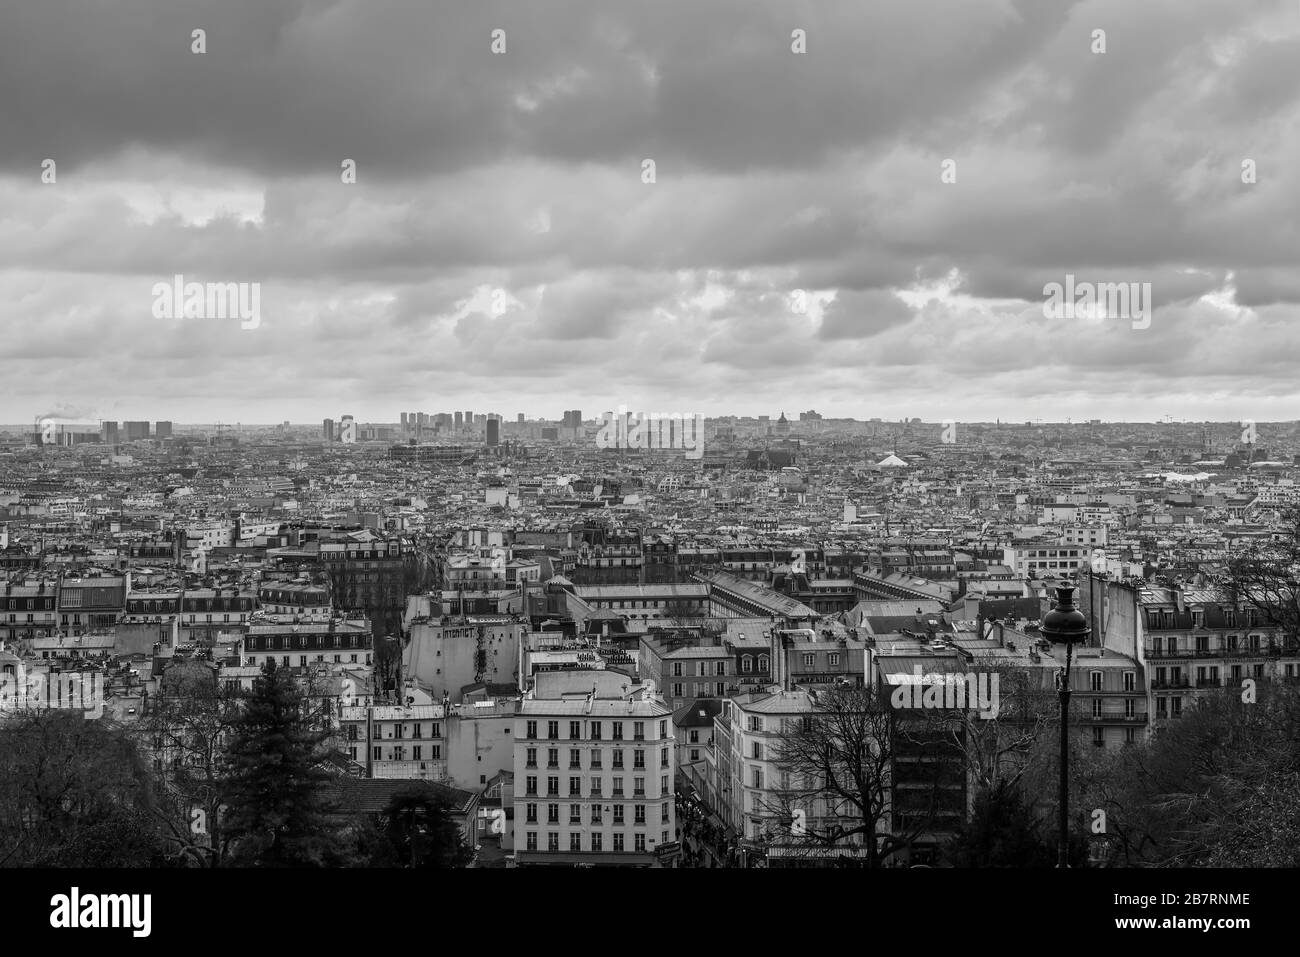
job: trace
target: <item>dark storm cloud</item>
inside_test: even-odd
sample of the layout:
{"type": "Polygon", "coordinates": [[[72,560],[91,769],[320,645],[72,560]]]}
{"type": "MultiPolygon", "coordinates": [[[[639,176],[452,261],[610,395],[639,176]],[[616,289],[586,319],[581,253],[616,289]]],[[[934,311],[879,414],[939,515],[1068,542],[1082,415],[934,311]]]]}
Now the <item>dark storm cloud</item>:
{"type": "Polygon", "coordinates": [[[1034,361],[1067,362],[1071,397],[1109,416],[1181,394],[1200,402],[1200,381],[1291,396],[1298,269],[1300,29],[1293,3],[950,0],[888,4],[778,0],[433,3],[410,0],[46,0],[5,6],[0,21],[0,305],[12,399],[26,408],[173,399],[178,420],[207,405],[300,396],[300,404],[377,401],[371,415],[440,403],[443,395],[509,396],[561,407],[581,396],[672,394],[675,403],[766,412],[770,394],[800,396],[800,407],[861,397],[864,377],[902,402],[936,395],[935,379],[960,377],[966,404],[994,415],[1003,405],[1051,395],[1050,377],[1023,375],[1034,361]],[[177,272],[200,281],[261,281],[266,319],[259,329],[152,318],[149,289],[177,272]],[[1147,330],[1106,318],[1065,328],[1042,317],[1042,286],[1070,274],[1089,281],[1151,282],[1156,311],[1147,330]],[[43,159],[58,161],[57,184],[40,183],[43,159]],[[190,53],[192,29],[207,30],[207,53],[190,53]],[[342,160],[357,161],[357,185],[340,182],[342,160]],[[506,54],[489,51],[494,28],[506,30],[506,54]],[[807,54],[791,53],[793,29],[806,31],[807,54]],[[1093,30],[1106,30],[1107,53],[1092,53],[1093,30]],[[797,292],[816,303],[805,315],[790,308],[797,292]],[[655,160],[655,182],[642,182],[642,160],[655,160]],[[201,355],[203,377],[177,368],[201,355]],[[940,180],[945,160],[955,162],[956,183],[940,180]]]}

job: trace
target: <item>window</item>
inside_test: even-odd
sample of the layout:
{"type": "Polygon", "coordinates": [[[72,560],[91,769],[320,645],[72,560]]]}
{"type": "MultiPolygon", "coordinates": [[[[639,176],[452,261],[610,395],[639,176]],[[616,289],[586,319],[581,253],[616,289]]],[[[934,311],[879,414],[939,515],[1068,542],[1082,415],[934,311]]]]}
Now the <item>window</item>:
{"type": "Polygon", "coordinates": [[[633,769],[645,769],[645,750],[639,748],[634,750],[633,754],[634,758],[633,769]]]}
{"type": "Polygon", "coordinates": [[[717,682],[715,686],[715,696],[720,698],[725,696],[725,682],[717,682]]]}
{"type": "Polygon", "coordinates": [[[1101,691],[1103,686],[1103,676],[1101,671],[1091,671],[1089,676],[1090,680],[1090,689],[1093,691],[1101,691]]]}
{"type": "Polygon", "coordinates": [[[1129,727],[1124,729],[1124,743],[1129,746],[1135,742],[1135,729],[1130,727],[1129,727]]]}
{"type": "Polygon", "coordinates": [[[558,768],[559,764],[559,749],[555,748],[547,748],[548,759],[547,768],[558,768]]]}
{"type": "Polygon", "coordinates": [[[763,789],[763,769],[755,767],[757,768],[752,768],[752,775],[753,787],[757,789],[763,789]]]}
{"type": "Polygon", "coordinates": [[[723,660],[715,663],[715,676],[726,676],[726,664],[723,660]]]}
{"type": "Polygon", "coordinates": [[[689,743],[694,744],[699,744],[699,729],[692,729],[689,733],[689,743]]]}
{"type": "Polygon", "coordinates": [[[538,834],[534,830],[526,833],[526,848],[530,851],[536,851],[538,848],[538,834]]]}
{"type": "Polygon", "coordinates": [[[602,730],[603,724],[599,721],[593,721],[590,725],[591,738],[594,740],[602,740],[602,730]]]}
{"type": "Polygon", "coordinates": [[[534,803],[528,803],[526,806],[526,823],[533,824],[537,823],[538,804],[534,803]]]}
{"type": "Polygon", "coordinates": [[[762,760],[762,744],[755,740],[752,744],[752,757],[757,760],[762,760]]]}
{"type": "Polygon", "coordinates": [[[700,750],[697,748],[691,748],[689,752],[689,761],[694,762],[700,760],[700,750]]]}
{"type": "Polygon", "coordinates": [[[547,823],[552,824],[559,822],[559,803],[549,803],[547,806],[548,812],[547,819],[547,823]]]}
{"type": "Polygon", "coordinates": [[[581,778],[577,776],[571,776],[569,779],[569,796],[580,796],[581,792],[581,778]]]}
{"type": "Polygon", "coordinates": [[[548,731],[547,733],[548,739],[554,740],[559,738],[559,721],[548,721],[548,731]]]}
{"type": "Polygon", "coordinates": [[[559,776],[548,776],[547,780],[548,782],[548,795],[559,795],[559,776]]]}
{"type": "Polygon", "coordinates": [[[634,806],[634,825],[644,825],[646,822],[646,810],[645,805],[639,804],[634,806]]]}
{"type": "Polygon", "coordinates": [[[634,835],[634,850],[637,852],[643,852],[646,850],[645,835],[639,833],[634,835]]]}
{"type": "Polygon", "coordinates": [[[526,795],[537,795],[538,791],[538,778],[535,776],[526,776],[526,795]]]}
{"type": "Polygon", "coordinates": [[[633,792],[634,796],[645,796],[645,777],[634,777],[634,788],[633,792]]]}
{"type": "Polygon", "coordinates": [[[572,852],[577,852],[581,851],[581,832],[572,832],[570,835],[570,845],[569,850],[572,852]]]}
{"type": "Polygon", "coordinates": [[[1098,698],[1092,700],[1092,715],[1094,719],[1099,719],[1103,716],[1102,699],[1098,698]]]}
{"type": "Polygon", "coordinates": [[[603,850],[603,835],[598,832],[591,834],[591,850],[594,852],[599,852],[603,850]]]}
{"type": "Polygon", "coordinates": [[[683,677],[683,666],[681,662],[674,662],[672,666],[672,677],[683,677]]]}
{"type": "Polygon", "coordinates": [[[836,652],[828,654],[828,664],[832,667],[837,667],[840,663],[840,654],[836,652]]]}
{"type": "Polygon", "coordinates": [[[679,698],[685,696],[685,687],[683,683],[674,683],[672,686],[672,697],[679,698]]]}
{"type": "Polygon", "coordinates": [[[569,824],[581,824],[581,804],[569,804],[569,824]]]}
{"type": "Polygon", "coordinates": [[[659,723],[659,737],[664,738],[668,737],[667,720],[661,720],[659,723]]]}
{"type": "Polygon", "coordinates": [[[612,793],[614,797],[622,797],[624,792],[623,785],[623,777],[619,776],[613,777],[612,793]]]}
{"type": "Polygon", "coordinates": [[[1104,747],[1104,729],[1101,727],[1093,727],[1093,743],[1095,747],[1104,747]]]}
{"type": "Polygon", "coordinates": [[[645,740],[645,721],[635,721],[633,737],[634,740],[645,740]]]}
{"type": "Polygon", "coordinates": [[[526,767],[531,768],[537,768],[537,750],[534,746],[526,749],[526,767]]]}
{"type": "Polygon", "coordinates": [[[757,662],[758,664],[758,671],[761,673],[768,673],[770,665],[770,660],[768,655],[764,654],[758,656],[757,662]]]}
{"type": "Polygon", "coordinates": [[[810,668],[815,665],[815,654],[811,653],[805,653],[802,657],[804,666],[810,668]]]}
{"type": "Polygon", "coordinates": [[[598,750],[592,750],[590,757],[590,769],[598,769],[602,768],[602,752],[598,750]]]}
{"type": "Polygon", "coordinates": [[[613,728],[612,733],[612,740],[623,740],[623,726],[624,722],[620,721],[615,721],[611,723],[613,728]]]}
{"type": "MultiPolygon", "coordinates": [[[[661,803],[661,823],[668,823],[670,818],[670,812],[668,802],[661,803]]],[[[666,843],[666,838],[663,839],[666,843]]]]}
{"type": "Polygon", "coordinates": [[[611,753],[613,754],[612,767],[616,769],[622,769],[624,766],[624,753],[622,749],[616,749],[611,753]]]}
{"type": "Polygon", "coordinates": [[[559,836],[558,832],[548,832],[548,851],[559,851],[559,836]]]}
{"type": "Polygon", "coordinates": [[[748,724],[750,732],[763,732],[763,720],[761,716],[750,716],[748,724]]]}
{"type": "Polygon", "coordinates": [[[614,852],[624,852],[624,835],[621,833],[614,833],[613,838],[612,846],[614,852]]]}
{"type": "Polygon", "coordinates": [[[569,721],[569,739],[581,739],[581,721],[569,721]]]}
{"type": "Polygon", "coordinates": [[[414,746],[412,750],[412,759],[416,761],[422,760],[422,746],[414,746]]]}
{"type": "Polygon", "coordinates": [[[1127,671],[1123,673],[1123,690],[1127,692],[1131,692],[1135,690],[1136,684],[1136,673],[1131,671],[1127,671]]]}
{"type": "Polygon", "coordinates": [[[598,803],[591,806],[591,823],[594,825],[603,824],[603,807],[598,803]]]}
{"type": "Polygon", "coordinates": [[[669,767],[669,750],[666,746],[660,749],[660,767],[665,768],[669,767]]]}
{"type": "Polygon", "coordinates": [[[613,823],[616,825],[621,825],[625,823],[624,812],[624,805],[620,804],[615,804],[613,807],[613,823]]]}
{"type": "Polygon", "coordinates": [[[530,720],[526,722],[526,738],[531,739],[537,738],[537,730],[538,722],[534,720],[530,720]]]}
{"type": "Polygon", "coordinates": [[[570,769],[580,769],[581,767],[580,750],[575,748],[569,750],[569,765],[570,769]]]}
{"type": "Polygon", "coordinates": [[[602,785],[602,780],[599,776],[594,776],[589,779],[590,785],[590,795],[593,797],[598,797],[601,795],[602,785]]]}

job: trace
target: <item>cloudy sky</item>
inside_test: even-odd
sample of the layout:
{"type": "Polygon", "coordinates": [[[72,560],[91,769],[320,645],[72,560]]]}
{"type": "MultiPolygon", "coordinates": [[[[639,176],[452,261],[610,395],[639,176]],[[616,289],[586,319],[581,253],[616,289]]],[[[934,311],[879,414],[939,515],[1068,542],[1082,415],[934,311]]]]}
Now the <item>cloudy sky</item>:
{"type": "Polygon", "coordinates": [[[558,417],[565,408],[787,413],[944,419],[1297,419],[1300,408],[1300,4],[1293,0],[899,0],[588,0],[11,0],[0,14],[0,423],[56,412],[91,418],[307,422],[351,412],[363,421],[395,421],[400,411],[466,409],[558,417]],[[192,283],[261,283],[257,328],[225,316],[157,316],[154,285],[179,274],[192,283]],[[1043,287],[1073,274],[1078,282],[1151,283],[1150,325],[1095,310],[1073,318],[1045,317],[1043,287]],[[356,162],[356,183],[343,183],[344,160],[356,162]],[[193,29],[204,29],[206,52],[194,53],[193,29]]]}

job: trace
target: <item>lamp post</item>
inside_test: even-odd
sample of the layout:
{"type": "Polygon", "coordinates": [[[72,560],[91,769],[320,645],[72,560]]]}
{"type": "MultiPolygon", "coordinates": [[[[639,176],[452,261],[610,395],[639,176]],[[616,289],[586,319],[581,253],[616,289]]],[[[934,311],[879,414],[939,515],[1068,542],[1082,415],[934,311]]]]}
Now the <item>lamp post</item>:
{"type": "Polygon", "coordinates": [[[1075,585],[1057,586],[1057,605],[1044,618],[1040,628],[1042,636],[1055,644],[1065,644],[1065,667],[1057,676],[1057,686],[1060,705],[1059,818],[1058,868],[1069,868],[1068,799],[1069,731],[1068,724],[1070,693],[1070,672],[1073,645],[1087,642],[1091,632],[1084,615],[1074,604],[1075,585]]]}

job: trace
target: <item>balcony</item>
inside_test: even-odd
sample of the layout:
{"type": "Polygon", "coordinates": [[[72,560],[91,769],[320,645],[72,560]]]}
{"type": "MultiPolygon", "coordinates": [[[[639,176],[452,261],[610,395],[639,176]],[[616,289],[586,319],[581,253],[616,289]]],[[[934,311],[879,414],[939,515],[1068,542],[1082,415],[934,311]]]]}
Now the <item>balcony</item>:
{"type": "Polygon", "coordinates": [[[1121,723],[1128,724],[1141,724],[1146,723],[1148,716],[1145,712],[1141,713],[1128,714],[1122,711],[1104,711],[1099,714],[1091,712],[1082,712],[1074,717],[1081,723],[1088,724],[1121,723]]]}
{"type": "Polygon", "coordinates": [[[1154,677],[1151,681],[1151,688],[1154,690],[1186,689],[1190,687],[1190,683],[1188,679],[1168,679],[1162,680],[1154,677]]]}

